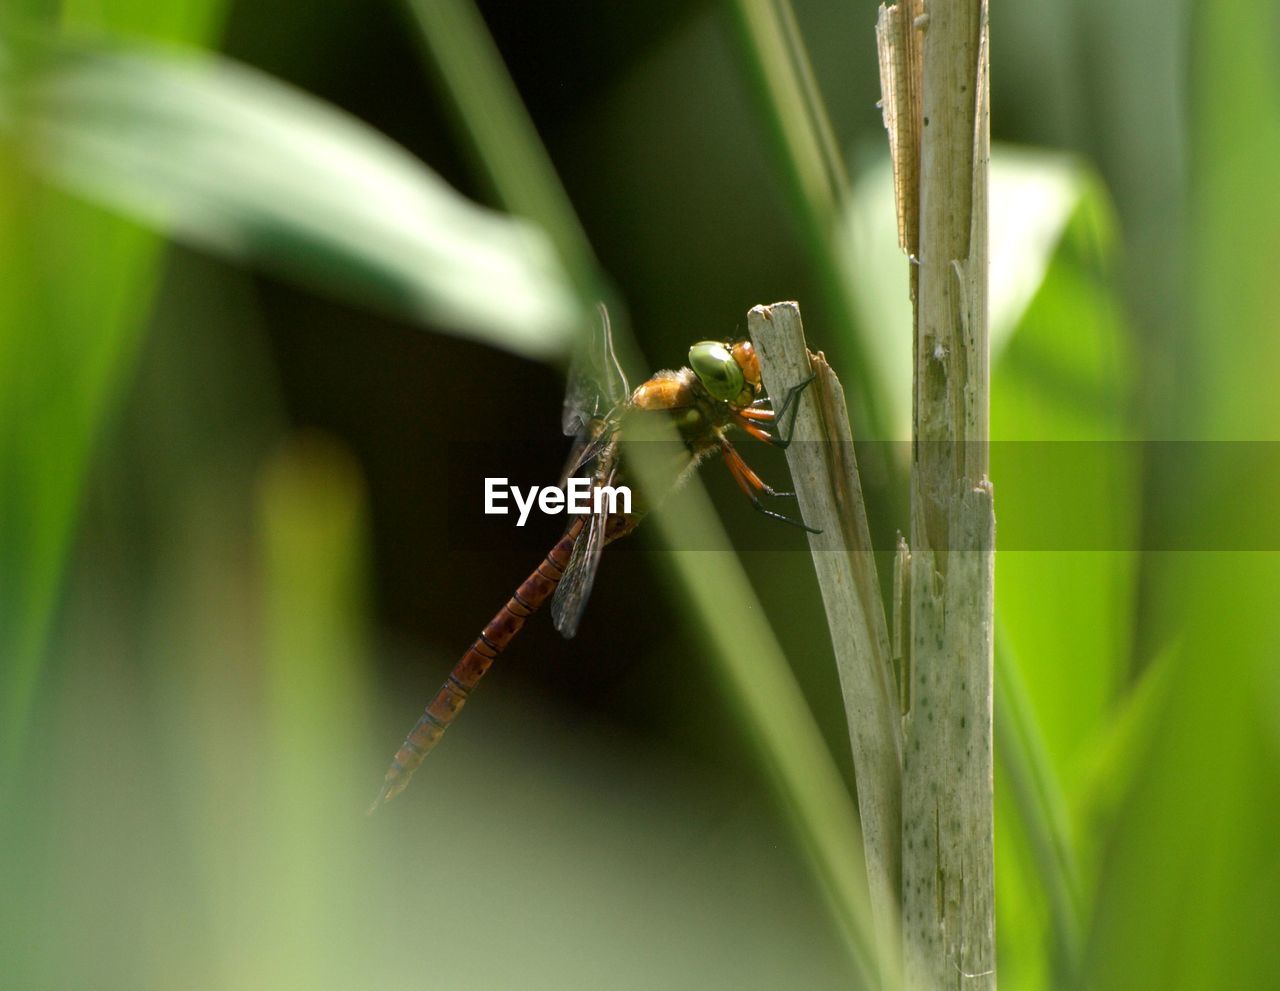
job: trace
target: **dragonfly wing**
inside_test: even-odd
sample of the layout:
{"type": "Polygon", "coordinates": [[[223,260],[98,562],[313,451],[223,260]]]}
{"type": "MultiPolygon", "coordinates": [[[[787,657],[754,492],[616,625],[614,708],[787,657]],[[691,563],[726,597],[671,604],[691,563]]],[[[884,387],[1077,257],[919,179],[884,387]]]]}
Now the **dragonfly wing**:
{"type": "Polygon", "coordinates": [[[590,427],[580,432],[575,441],[560,477],[558,487],[564,488],[570,478],[576,476],[580,470],[602,454],[614,440],[617,428],[611,423],[612,413],[606,419],[594,421],[590,427]]]}
{"type": "MultiPolygon", "coordinates": [[[[603,302],[598,307],[600,318],[599,331],[575,355],[570,367],[562,423],[565,434],[576,438],[560,482],[562,487],[581,469],[592,461],[609,460],[605,455],[616,435],[615,413],[630,396],[630,388],[614,349],[610,318],[603,302]]],[[[552,602],[551,610],[555,627],[568,639],[575,635],[593,585],[605,539],[608,517],[602,512],[592,515],[575,545],[552,602]]],[[[612,480],[613,470],[607,470],[608,479],[612,480]]]]}
{"type": "Polygon", "coordinates": [[[567,639],[572,638],[576,633],[592,589],[605,541],[608,521],[607,512],[592,513],[585,529],[579,536],[552,601],[551,610],[554,627],[567,639]]]}
{"type": "Polygon", "coordinates": [[[613,345],[610,319],[605,305],[599,303],[600,327],[575,353],[570,365],[562,421],[563,432],[569,436],[576,436],[589,426],[592,420],[602,418],[627,398],[630,392],[628,381],[618,359],[613,345]]]}

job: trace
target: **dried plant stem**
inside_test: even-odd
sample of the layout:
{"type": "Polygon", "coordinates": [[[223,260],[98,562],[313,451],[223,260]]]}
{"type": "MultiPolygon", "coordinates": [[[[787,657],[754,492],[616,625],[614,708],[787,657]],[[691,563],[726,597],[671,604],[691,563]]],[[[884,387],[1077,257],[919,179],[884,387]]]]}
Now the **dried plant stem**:
{"type": "MultiPolygon", "coordinates": [[[[919,162],[895,161],[895,175],[919,177],[899,186],[899,215],[920,218],[913,280],[916,305],[911,533],[908,563],[909,637],[904,660],[907,708],[904,723],[903,834],[903,911],[906,988],[995,988],[993,841],[992,710],[994,511],[988,472],[987,211],[988,109],[986,0],[954,0],[921,7],[915,2],[882,19],[882,65],[894,72],[921,73],[909,82],[897,77],[887,89],[918,94],[920,119],[895,120],[894,155],[910,154],[912,132],[918,134],[919,162]],[[920,54],[919,61],[894,51],[895,45],[920,54]]],[[[910,101],[898,97],[894,106],[914,114],[910,101]]]]}
{"type": "Polygon", "coordinates": [[[884,986],[896,987],[900,978],[899,928],[901,751],[899,712],[889,641],[846,406],[840,384],[822,356],[811,356],[806,348],[799,310],[793,301],[755,307],[748,313],[748,329],[760,358],[765,387],[778,404],[795,385],[814,377],[800,398],[786,453],[802,516],[808,524],[822,532],[809,537],[838,668],[850,732],[871,904],[876,929],[878,966],[884,986]]]}

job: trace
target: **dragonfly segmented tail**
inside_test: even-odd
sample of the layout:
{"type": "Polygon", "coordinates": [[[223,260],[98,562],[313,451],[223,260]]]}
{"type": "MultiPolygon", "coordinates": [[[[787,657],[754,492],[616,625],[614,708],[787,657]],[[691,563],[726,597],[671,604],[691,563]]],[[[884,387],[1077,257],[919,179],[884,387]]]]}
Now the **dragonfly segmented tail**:
{"type": "Polygon", "coordinates": [[[397,796],[407,786],[412,775],[449,726],[487,670],[532,615],[550,598],[560,583],[584,524],[584,517],[578,517],[559,541],[492,619],[455,667],[397,751],[386,773],[381,790],[369,810],[370,815],[382,804],[397,796]]]}

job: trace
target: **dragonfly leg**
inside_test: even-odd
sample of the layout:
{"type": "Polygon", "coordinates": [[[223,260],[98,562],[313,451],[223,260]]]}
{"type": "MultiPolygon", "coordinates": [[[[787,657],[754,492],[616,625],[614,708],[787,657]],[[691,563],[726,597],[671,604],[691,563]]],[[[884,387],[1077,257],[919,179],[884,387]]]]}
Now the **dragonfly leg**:
{"type": "Polygon", "coordinates": [[[722,439],[721,444],[722,455],[731,474],[741,490],[751,502],[755,509],[765,515],[815,534],[822,532],[800,521],[768,509],[760,500],[759,494],[775,497],[791,496],[795,494],[775,491],[759,478],[727,439],[722,439]]]}
{"type": "Polygon", "coordinates": [[[795,416],[798,409],[797,399],[816,377],[816,371],[803,381],[788,389],[781,408],[777,413],[776,421],[777,433],[773,441],[775,446],[784,449],[790,445],[794,430],[795,416]],[[788,411],[792,412],[789,425],[785,422],[788,411]]]}
{"type": "Polygon", "coordinates": [[[735,411],[735,421],[748,434],[782,449],[789,446],[794,428],[795,415],[798,405],[794,401],[817,376],[815,372],[806,379],[788,390],[780,409],[775,412],[770,406],[770,400],[757,400],[749,406],[735,411]],[[775,432],[771,432],[763,424],[768,424],[775,432]],[[792,413],[790,421],[786,420],[788,412],[792,413]]]}
{"type": "Polygon", "coordinates": [[[751,422],[745,418],[740,418],[738,424],[745,432],[759,440],[769,443],[773,443],[774,437],[767,430],[751,422]]]}

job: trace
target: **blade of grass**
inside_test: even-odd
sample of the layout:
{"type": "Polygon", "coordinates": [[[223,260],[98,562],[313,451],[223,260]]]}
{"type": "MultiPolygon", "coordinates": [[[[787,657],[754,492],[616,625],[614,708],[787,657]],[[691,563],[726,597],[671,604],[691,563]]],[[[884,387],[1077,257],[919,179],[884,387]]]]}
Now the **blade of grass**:
{"type": "MultiPolygon", "coordinates": [[[[126,376],[140,338],[161,259],[161,242],[151,233],[34,183],[22,164],[23,150],[8,131],[13,93],[6,78],[0,78],[0,266],[8,275],[0,283],[0,438],[0,655],[5,658],[0,715],[0,777],[6,777],[22,747],[70,543],[79,513],[80,492],[96,438],[126,376]]],[[[66,32],[103,29],[197,44],[216,37],[226,5],[222,0],[184,0],[166,5],[65,5],[59,12],[59,27],[66,32]]],[[[0,49],[0,73],[9,73],[8,53],[0,49]]],[[[45,23],[35,17],[23,27],[45,23]]]]}
{"type": "Polygon", "coordinates": [[[995,659],[995,733],[997,758],[1019,813],[1019,822],[1028,838],[1047,903],[1054,940],[1053,967],[1060,987],[1070,987],[1083,943],[1083,909],[1081,876],[1076,860],[1066,800],[1038,728],[1034,710],[1016,665],[1008,655],[1007,639],[997,635],[995,659]]]}
{"type": "MultiPolygon", "coordinates": [[[[1257,546],[1257,551],[1145,555],[1143,563],[1151,577],[1145,639],[1161,644],[1180,637],[1142,760],[1109,834],[1085,965],[1092,989],[1270,987],[1280,966],[1280,945],[1275,938],[1275,893],[1280,884],[1280,797],[1275,786],[1275,761],[1280,746],[1276,659],[1280,654],[1280,619],[1275,600],[1280,581],[1280,558],[1257,538],[1254,508],[1260,474],[1256,469],[1223,471],[1189,485],[1176,462],[1160,472],[1151,500],[1177,519],[1219,518],[1239,528],[1240,547],[1257,546]]],[[[1188,348],[1161,427],[1181,438],[1217,441],[1274,441],[1280,431],[1280,392],[1274,385],[1280,350],[1275,318],[1280,303],[1274,232],[1280,228],[1280,195],[1273,178],[1280,153],[1280,39],[1274,29],[1274,3],[1250,0],[1242,3],[1196,5],[1184,29],[1193,85],[1186,98],[1190,160],[1188,226],[1182,229],[1190,294],[1188,348]]]]}
{"type": "MultiPolygon", "coordinates": [[[[746,734],[756,749],[785,814],[829,904],[852,959],[864,978],[864,986],[874,986],[876,937],[870,907],[859,823],[853,803],[750,583],[700,483],[682,489],[680,513],[658,511],[653,518],[667,547],[712,549],[671,551],[669,572],[676,578],[676,594],[687,603],[710,665],[741,718],[746,734]]],[[[670,424],[641,420],[625,451],[643,490],[654,493],[670,480],[665,455],[677,441],[670,424]]]]}
{"type": "Polygon", "coordinates": [[[278,972],[278,983],[259,973],[266,983],[322,985],[345,950],[326,940],[347,913],[336,893],[358,883],[361,824],[356,813],[363,768],[361,743],[370,694],[365,669],[364,617],[366,516],[363,480],[349,453],[316,436],[296,439],[269,461],[260,479],[258,498],[259,543],[262,561],[268,724],[267,860],[272,866],[272,910],[263,913],[263,922],[273,934],[264,970],[278,972]]]}
{"type": "Polygon", "coordinates": [[[605,296],[602,276],[584,231],[480,13],[470,0],[408,0],[407,5],[430,63],[450,96],[459,124],[470,143],[477,160],[503,207],[535,222],[548,233],[584,299],[590,302],[605,296]]]}
{"type": "Polygon", "coordinates": [[[789,178],[799,192],[796,205],[805,212],[805,219],[812,227],[811,234],[824,228],[847,197],[847,172],[836,145],[829,119],[815,83],[807,54],[788,0],[735,0],[731,5],[759,95],[763,98],[766,118],[789,178]]]}
{"type": "Polygon", "coordinates": [[[858,422],[864,425],[867,438],[877,440],[894,439],[886,431],[885,411],[871,367],[866,361],[852,290],[836,252],[835,237],[840,213],[848,196],[847,171],[838,154],[824,105],[814,83],[809,61],[788,0],[732,0],[729,6],[739,38],[739,46],[789,192],[794,214],[828,307],[840,325],[839,342],[856,386],[853,392],[858,422]]]}

